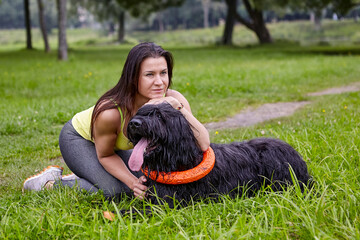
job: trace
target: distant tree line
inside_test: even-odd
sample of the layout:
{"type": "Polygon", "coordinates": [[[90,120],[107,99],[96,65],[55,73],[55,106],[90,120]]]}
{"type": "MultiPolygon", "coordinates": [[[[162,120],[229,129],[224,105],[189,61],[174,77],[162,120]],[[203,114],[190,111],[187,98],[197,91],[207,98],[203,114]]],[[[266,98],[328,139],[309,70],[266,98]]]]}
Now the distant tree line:
{"type": "MultiPolygon", "coordinates": [[[[1,0],[0,5],[0,29],[8,29],[25,28],[24,23],[25,19],[24,12],[24,0],[1,0]]],[[[52,31],[50,30],[57,27],[57,22],[56,1],[43,0],[44,19],[46,23],[48,33],[52,31]]],[[[37,0],[29,0],[29,7],[31,15],[31,27],[40,27],[38,14],[39,15],[38,3],[37,0]]],[[[69,18],[68,22],[76,21],[76,19],[69,18]]]]}
{"type": "Polygon", "coordinates": [[[273,38],[267,28],[267,22],[281,19],[292,20],[302,19],[310,17],[317,27],[321,28],[321,19],[330,13],[340,17],[350,13],[357,22],[360,0],[281,0],[277,1],[267,0],[149,0],[60,0],[53,1],[47,0],[13,0],[0,0],[0,28],[26,28],[27,48],[31,50],[31,27],[40,27],[43,36],[46,53],[50,50],[47,41],[47,33],[57,26],[59,41],[58,53],[59,59],[67,60],[66,28],[70,26],[75,27],[83,26],[85,16],[94,16],[97,22],[107,23],[109,31],[115,31],[115,25],[118,31],[118,41],[122,42],[125,35],[126,16],[142,20],[148,24],[143,24],[136,30],[156,30],[161,31],[178,29],[205,28],[214,26],[224,23],[224,30],[221,43],[225,45],[231,45],[234,26],[238,22],[255,33],[260,44],[271,43],[273,38]]]}
{"type": "MultiPolygon", "coordinates": [[[[69,0],[67,4],[67,26],[76,28],[84,26],[80,18],[81,12],[79,9],[80,6],[95,16],[96,20],[100,22],[113,23],[113,27],[118,25],[119,9],[125,12],[131,13],[136,18],[141,18],[148,24],[143,24],[140,28],[135,30],[163,30],[186,29],[209,27],[217,26],[221,22],[226,19],[228,3],[237,2],[236,7],[236,11],[246,19],[249,18],[244,2],[265,2],[265,0],[249,1],[235,0],[180,0],[180,5],[168,7],[159,11],[152,9],[148,9],[144,11],[137,9],[130,12],[121,5],[122,0],[69,0]]],[[[319,8],[320,15],[325,13],[324,17],[331,18],[334,11],[334,4],[328,4],[333,1],[325,1],[325,4],[316,6],[313,2],[320,2],[316,0],[308,0],[308,7],[303,3],[299,3],[307,1],[282,0],[280,1],[270,1],[265,5],[261,6],[265,22],[270,22],[274,20],[289,20],[310,19],[312,9],[319,8]],[[279,2],[288,2],[282,6],[274,4],[279,2]],[[292,1],[296,3],[287,3],[292,1]]],[[[0,29],[24,28],[24,0],[0,0],[0,29]]],[[[50,0],[43,0],[44,16],[48,32],[57,27],[57,20],[56,1],[50,0]]],[[[40,27],[38,14],[39,12],[37,0],[29,0],[32,27],[40,27]]],[[[337,12],[338,17],[354,17],[358,16],[357,11],[348,12],[346,7],[337,12]]],[[[353,2],[349,0],[339,0],[339,2],[353,2]]],[[[137,1],[128,1],[136,3],[137,1]]]]}

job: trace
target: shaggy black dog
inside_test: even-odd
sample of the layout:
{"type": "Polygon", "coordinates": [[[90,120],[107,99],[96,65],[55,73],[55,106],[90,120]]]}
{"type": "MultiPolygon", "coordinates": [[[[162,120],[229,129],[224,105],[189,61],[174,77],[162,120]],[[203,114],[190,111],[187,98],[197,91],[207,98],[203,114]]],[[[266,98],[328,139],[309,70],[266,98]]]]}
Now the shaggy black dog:
{"type": "MultiPolygon", "coordinates": [[[[155,187],[156,195],[165,200],[172,206],[173,197],[178,200],[187,202],[192,199],[214,197],[220,194],[227,194],[231,196],[245,194],[249,197],[258,190],[264,187],[269,187],[275,191],[284,189],[296,179],[299,181],[301,188],[308,183],[310,177],[308,173],[306,164],[297,151],[288,144],[280,140],[267,138],[259,138],[248,141],[225,144],[210,144],[215,154],[215,164],[211,172],[199,180],[191,183],[175,185],[158,183],[148,177],[147,182],[150,190],[155,187]]],[[[127,133],[131,142],[142,146],[134,148],[132,156],[129,161],[129,165],[132,170],[147,169],[156,171],[161,179],[161,172],[170,172],[187,170],[195,167],[203,160],[203,153],[198,146],[192,130],[181,112],[173,108],[167,103],[156,105],[144,105],[137,113],[128,124],[127,133]]],[[[150,201],[158,203],[157,198],[150,194],[150,201]]]]}

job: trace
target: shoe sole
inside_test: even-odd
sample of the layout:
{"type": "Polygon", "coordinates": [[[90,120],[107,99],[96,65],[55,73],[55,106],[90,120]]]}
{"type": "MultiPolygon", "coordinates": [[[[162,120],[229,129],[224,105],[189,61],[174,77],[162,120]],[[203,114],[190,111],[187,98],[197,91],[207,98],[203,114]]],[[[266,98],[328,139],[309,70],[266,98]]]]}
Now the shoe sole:
{"type": "MultiPolygon", "coordinates": [[[[24,185],[28,180],[35,179],[41,176],[44,172],[54,168],[56,170],[63,171],[63,167],[61,167],[57,165],[53,165],[49,166],[45,168],[37,174],[34,175],[29,177],[23,182],[23,187],[24,185]]],[[[26,191],[24,190],[26,189],[22,188],[22,192],[26,191]]]]}

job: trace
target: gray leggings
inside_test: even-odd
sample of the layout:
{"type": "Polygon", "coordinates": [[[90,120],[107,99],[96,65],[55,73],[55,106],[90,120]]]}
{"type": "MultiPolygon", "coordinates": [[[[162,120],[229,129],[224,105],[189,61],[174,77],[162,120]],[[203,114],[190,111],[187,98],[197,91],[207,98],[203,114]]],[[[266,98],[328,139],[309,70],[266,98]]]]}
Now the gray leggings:
{"type": "MultiPolygon", "coordinates": [[[[120,196],[121,193],[131,194],[130,190],[126,185],[106,171],[100,163],[97,157],[96,151],[94,143],[85,139],[77,133],[72,124],[71,120],[65,124],[59,136],[59,145],[61,153],[65,162],[71,171],[81,178],[77,180],[62,180],[61,183],[57,182],[55,183],[55,187],[62,185],[84,189],[90,192],[96,192],[100,189],[103,190],[105,197],[111,198],[120,196]]],[[[120,156],[124,162],[128,167],[128,160],[131,154],[131,150],[127,151],[116,151],[116,154],[120,156]]],[[[140,172],[132,172],[135,176],[139,177],[143,174],[140,172]]]]}

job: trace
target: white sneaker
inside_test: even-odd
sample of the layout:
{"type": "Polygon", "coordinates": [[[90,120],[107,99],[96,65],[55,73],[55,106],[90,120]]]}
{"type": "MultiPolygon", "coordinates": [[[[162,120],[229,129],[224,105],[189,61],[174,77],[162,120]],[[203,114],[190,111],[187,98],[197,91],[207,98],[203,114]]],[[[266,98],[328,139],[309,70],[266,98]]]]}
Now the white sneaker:
{"type": "Polygon", "coordinates": [[[73,173],[69,173],[71,174],[63,175],[62,176],[61,180],[77,180],[81,178],[79,177],[73,173]]]}
{"type": "Polygon", "coordinates": [[[31,190],[38,191],[42,190],[47,182],[50,181],[60,180],[61,178],[62,173],[63,169],[62,167],[56,165],[52,165],[45,168],[39,173],[28,178],[24,181],[23,187],[23,191],[26,190],[31,190]]]}

